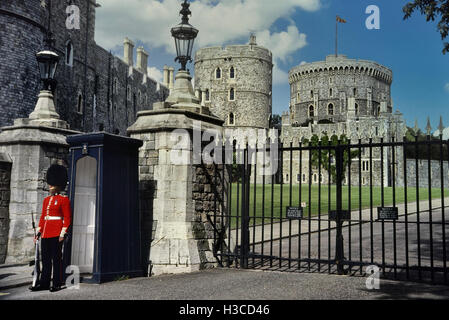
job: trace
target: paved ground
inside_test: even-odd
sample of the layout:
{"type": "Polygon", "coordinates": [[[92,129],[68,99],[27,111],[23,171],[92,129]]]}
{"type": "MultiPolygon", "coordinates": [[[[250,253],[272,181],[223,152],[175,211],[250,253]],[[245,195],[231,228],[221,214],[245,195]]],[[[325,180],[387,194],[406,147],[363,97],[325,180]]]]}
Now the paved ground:
{"type": "Polygon", "coordinates": [[[353,277],[322,274],[314,274],[226,269],[214,269],[191,274],[161,276],[148,278],[139,278],[108,283],[100,285],[86,284],[81,284],[79,290],[70,290],[66,289],[57,293],[41,292],[30,292],[27,287],[23,287],[1,290],[0,300],[108,300],[112,299],[131,300],[313,300],[329,299],[334,300],[357,300],[406,299],[449,299],[449,286],[442,286],[384,280],[381,281],[379,290],[367,290],[365,277],[353,277]]]}

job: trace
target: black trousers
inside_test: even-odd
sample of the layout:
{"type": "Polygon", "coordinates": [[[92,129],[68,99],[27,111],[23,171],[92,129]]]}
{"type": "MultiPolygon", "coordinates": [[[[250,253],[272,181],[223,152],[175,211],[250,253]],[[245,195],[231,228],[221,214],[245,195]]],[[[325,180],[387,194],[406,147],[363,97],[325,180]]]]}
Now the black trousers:
{"type": "Polygon", "coordinates": [[[59,242],[59,237],[54,238],[49,238],[41,239],[42,263],[42,273],[40,282],[42,287],[49,287],[52,271],[53,269],[53,286],[62,286],[62,250],[63,242],[59,242]]]}

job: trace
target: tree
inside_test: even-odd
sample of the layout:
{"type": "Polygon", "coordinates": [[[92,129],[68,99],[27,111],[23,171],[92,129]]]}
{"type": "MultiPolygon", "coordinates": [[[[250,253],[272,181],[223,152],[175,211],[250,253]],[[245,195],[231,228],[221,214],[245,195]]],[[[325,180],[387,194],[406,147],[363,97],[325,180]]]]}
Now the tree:
{"type": "Polygon", "coordinates": [[[275,128],[280,129],[282,124],[282,118],[281,116],[277,114],[273,114],[271,120],[271,128],[275,128]]]}
{"type": "MultiPolygon", "coordinates": [[[[435,21],[436,16],[441,18],[438,24],[438,29],[441,35],[442,40],[447,39],[449,32],[449,0],[414,0],[403,7],[404,16],[404,20],[408,19],[415,11],[419,11],[421,14],[426,16],[426,21],[435,21]]],[[[444,41],[443,55],[449,52],[449,43],[444,41]]]]}
{"type": "MultiPolygon", "coordinates": [[[[321,144],[318,135],[313,135],[310,141],[306,140],[305,142],[309,145],[317,148],[311,151],[312,167],[319,168],[321,160],[321,167],[325,169],[328,173],[329,172],[334,182],[337,180],[336,163],[336,148],[327,149],[327,148],[319,150],[318,147],[321,145],[322,147],[331,146],[335,147],[339,145],[345,146],[349,144],[349,141],[345,134],[339,137],[334,134],[330,139],[327,135],[321,138],[321,144]]],[[[343,179],[347,169],[350,162],[353,159],[359,156],[359,150],[351,151],[347,149],[349,148],[344,148],[343,157],[343,179]]]]}

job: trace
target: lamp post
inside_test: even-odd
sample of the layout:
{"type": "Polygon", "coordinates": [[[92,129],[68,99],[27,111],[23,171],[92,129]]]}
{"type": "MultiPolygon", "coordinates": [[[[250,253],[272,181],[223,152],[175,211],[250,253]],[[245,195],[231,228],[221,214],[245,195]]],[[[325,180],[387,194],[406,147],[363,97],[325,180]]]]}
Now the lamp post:
{"type": "Polygon", "coordinates": [[[36,54],[36,58],[39,68],[40,78],[43,84],[43,87],[39,94],[37,103],[33,112],[29,115],[29,119],[43,123],[52,124],[56,124],[58,126],[67,127],[67,123],[59,120],[60,116],[56,111],[53,93],[56,88],[57,81],[55,80],[55,76],[60,57],[53,51],[54,40],[52,36],[50,24],[51,24],[51,0],[47,3],[48,11],[48,22],[45,39],[44,38],[45,48],[36,54]]]}
{"type": "Polygon", "coordinates": [[[187,62],[192,62],[191,56],[193,48],[194,42],[197,36],[199,31],[191,25],[189,23],[189,15],[192,14],[189,8],[190,4],[185,0],[182,6],[182,10],[179,12],[182,16],[182,21],[178,26],[171,28],[171,33],[175,41],[177,56],[175,62],[179,61],[181,64],[181,69],[179,70],[185,71],[187,62]]]}
{"type": "Polygon", "coordinates": [[[182,19],[181,23],[171,29],[171,33],[175,41],[177,56],[174,61],[181,63],[181,67],[176,75],[174,87],[169,96],[165,102],[171,107],[203,113],[209,113],[208,108],[200,106],[200,99],[195,95],[191,81],[192,80],[189,71],[186,67],[188,62],[192,62],[192,53],[194,42],[199,32],[196,28],[189,24],[189,16],[192,14],[189,8],[190,4],[185,0],[182,4],[182,9],[180,12],[182,19]]]}

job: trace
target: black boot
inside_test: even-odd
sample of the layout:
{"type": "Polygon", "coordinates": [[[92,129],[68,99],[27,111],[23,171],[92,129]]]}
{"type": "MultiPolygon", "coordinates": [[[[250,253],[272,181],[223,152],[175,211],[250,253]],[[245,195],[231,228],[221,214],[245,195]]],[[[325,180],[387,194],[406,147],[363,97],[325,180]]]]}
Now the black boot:
{"type": "Polygon", "coordinates": [[[39,284],[38,285],[29,287],[29,291],[30,290],[34,292],[40,291],[49,290],[49,287],[47,286],[43,286],[39,284]]]}

